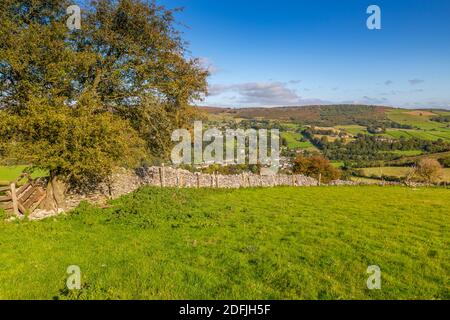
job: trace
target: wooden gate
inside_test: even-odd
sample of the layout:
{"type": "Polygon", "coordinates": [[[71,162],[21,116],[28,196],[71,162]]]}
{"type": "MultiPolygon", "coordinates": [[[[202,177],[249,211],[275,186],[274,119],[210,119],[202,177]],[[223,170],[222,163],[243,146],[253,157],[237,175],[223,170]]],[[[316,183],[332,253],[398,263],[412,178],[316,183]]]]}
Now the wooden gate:
{"type": "Polygon", "coordinates": [[[27,174],[22,174],[17,180],[7,185],[0,186],[0,208],[4,209],[6,212],[20,217],[33,212],[45,198],[46,194],[45,190],[39,182],[34,180],[27,174]],[[18,185],[19,181],[25,180],[23,179],[27,177],[27,182],[19,187],[18,185]]]}

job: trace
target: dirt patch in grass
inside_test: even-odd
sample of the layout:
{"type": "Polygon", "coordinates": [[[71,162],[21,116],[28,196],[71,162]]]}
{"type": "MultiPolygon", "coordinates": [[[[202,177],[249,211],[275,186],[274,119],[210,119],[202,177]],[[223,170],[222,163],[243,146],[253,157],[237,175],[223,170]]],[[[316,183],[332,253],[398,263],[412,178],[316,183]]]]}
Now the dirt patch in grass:
{"type": "Polygon", "coordinates": [[[417,111],[406,112],[405,114],[416,116],[436,116],[438,115],[432,112],[426,111],[415,110],[417,111]]]}

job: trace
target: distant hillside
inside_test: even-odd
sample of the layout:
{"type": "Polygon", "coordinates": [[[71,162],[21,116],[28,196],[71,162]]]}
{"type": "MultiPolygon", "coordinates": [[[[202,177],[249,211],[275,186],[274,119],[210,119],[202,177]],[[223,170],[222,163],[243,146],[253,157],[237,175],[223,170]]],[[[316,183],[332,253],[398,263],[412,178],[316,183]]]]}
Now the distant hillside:
{"type": "Polygon", "coordinates": [[[326,106],[312,106],[290,107],[260,108],[243,108],[235,109],[231,108],[201,107],[200,109],[216,117],[220,116],[247,119],[257,119],[287,121],[293,121],[304,124],[325,125],[329,126],[336,125],[349,125],[369,121],[376,121],[383,122],[388,120],[386,115],[387,111],[393,109],[389,107],[357,105],[328,105],[326,106]]]}

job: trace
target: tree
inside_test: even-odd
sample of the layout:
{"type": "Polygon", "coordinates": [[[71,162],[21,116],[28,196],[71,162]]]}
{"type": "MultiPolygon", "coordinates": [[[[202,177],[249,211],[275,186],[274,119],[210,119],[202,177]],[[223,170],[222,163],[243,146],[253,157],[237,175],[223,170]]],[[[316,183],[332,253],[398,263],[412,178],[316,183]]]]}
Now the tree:
{"type": "Polygon", "coordinates": [[[153,139],[147,139],[151,151],[155,154],[161,153],[165,156],[169,154],[168,148],[170,141],[166,132],[170,132],[177,128],[188,127],[195,114],[189,104],[202,98],[207,91],[207,81],[208,71],[202,67],[199,59],[187,58],[185,43],[174,26],[174,12],[152,2],[137,0],[103,0],[92,2],[92,9],[87,11],[83,18],[83,27],[80,32],[72,33],[70,38],[73,50],[80,56],[75,79],[77,95],[89,99],[95,99],[104,110],[118,113],[122,117],[130,120],[136,130],[140,131],[144,138],[157,137],[153,139]],[[143,126],[148,129],[143,133],[143,126]]]}
{"type": "Polygon", "coordinates": [[[65,11],[69,4],[66,0],[38,1],[29,1],[2,0],[0,10],[0,108],[6,108],[11,112],[18,114],[32,98],[43,97],[52,105],[59,105],[71,97],[73,90],[71,81],[75,75],[74,63],[79,60],[77,54],[68,47],[67,40],[70,34],[65,22],[65,11]]]}
{"type": "Polygon", "coordinates": [[[60,177],[75,187],[83,187],[106,180],[116,166],[132,166],[145,158],[167,156],[171,141],[169,132],[174,128],[187,127],[195,113],[190,103],[201,98],[207,91],[206,77],[209,73],[202,68],[199,60],[187,58],[185,43],[174,26],[173,12],[155,4],[140,0],[110,0],[94,1],[83,11],[82,30],[70,31],[66,25],[66,8],[71,4],[64,0],[2,0],[0,18],[0,156],[9,161],[26,162],[34,168],[48,169],[52,177],[60,177]]]}
{"type": "Polygon", "coordinates": [[[185,45],[174,25],[174,12],[154,3],[140,0],[112,0],[92,1],[91,5],[83,11],[82,29],[72,32],[67,28],[65,11],[69,4],[67,0],[54,0],[50,1],[38,0],[2,0],[0,39],[1,43],[0,68],[2,96],[0,101],[4,107],[18,106],[23,107],[31,96],[39,96],[46,97],[52,105],[65,100],[95,99],[100,107],[109,110],[140,106],[144,97],[150,97],[169,103],[165,106],[174,112],[176,120],[181,120],[183,108],[188,107],[188,103],[201,98],[207,89],[206,78],[209,72],[203,69],[199,59],[187,59],[185,45]]]}
{"type": "Polygon", "coordinates": [[[415,171],[417,176],[423,181],[427,183],[433,184],[438,182],[442,176],[442,165],[435,159],[429,158],[420,159],[416,166],[416,170],[415,171]]]}
{"type": "Polygon", "coordinates": [[[302,174],[313,177],[317,179],[320,177],[322,182],[327,183],[331,181],[339,179],[341,176],[341,171],[330,164],[329,160],[321,156],[306,157],[302,155],[298,155],[293,162],[293,172],[298,174],[302,174]]]}
{"type": "Polygon", "coordinates": [[[84,13],[82,30],[73,32],[67,28],[65,11],[69,4],[66,0],[41,1],[37,0],[5,0],[1,2],[0,22],[0,156],[3,160],[32,164],[32,169],[39,168],[48,170],[50,174],[46,205],[49,210],[61,207],[59,200],[64,181],[72,188],[91,188],[108,179],[116,166],[134,166],[144,159],[167,156],[170,142],[170,130],[188,125],[195,113],[189,104],[206,93],[206,78],[208,73],[201,68],[199,59],[185,59],[185,45],[174,27],[173,12],[156,5],[136,0],[106,1],[93,2],[84,13]]]}
{"type": "Polygon", "coordinates": [[[0,147],[10,158],[17,159],[24,163],[33,165],[32,169],[43,169],[48,171],[50,175],[49,183],[47,187],[47,199],[44,205],[45,209],[52,210],[65,207],[63,195],[67,187],[81,191],[87,191],[95,188],[98,184],[107,181],[116,166],[129,167],[137,166],[146,156],[143,140],[138,135],[128,122],[111,113],[92,113],[89,108],[79,107],[75,108],[64,106],[57,108],[52,108],[43,103],[31,103],[18,115],[11,114],[0,118],[0,147]]]}

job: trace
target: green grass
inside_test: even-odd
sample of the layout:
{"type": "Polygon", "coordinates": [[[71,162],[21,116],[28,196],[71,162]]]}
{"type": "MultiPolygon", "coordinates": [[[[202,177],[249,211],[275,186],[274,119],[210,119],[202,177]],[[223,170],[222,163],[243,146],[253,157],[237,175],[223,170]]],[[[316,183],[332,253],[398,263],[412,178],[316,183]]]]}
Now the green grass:
{"type": "MultiPolygon", "coordinates": [[[[365,168],[361,170],[363,170],[365,175],[370,176],[374,175],[375,176],[381,177],[381,175],[397,177],[405,177],[411,169],[410,167],[375,167],[371,168],[365,168]]],[[[450,182],[450,168],[446,168],[442,170],[443,174],[441,181],[450,182]]]]}
{"type": "Polygon", "coordinates": [[[285,188],[225,190],[195,189],[166,189],[148,188],[114,201],[111,209],[98,209],[85,205],[68,215],[37,222],[0,223],[0,299],[449,299],[450,258],[449,253],[450,190],[441,188],[412,189],[397,187],[339,187],[285,188]],[[79,265],[82,273],[82,291],[68,292],[65,288],[68,265],[79,265]],[[366,289],[367,269],[371,265],[379,265],[382,271],[382,289],[373,291],[366,289]]]}
{"type": "Polygon", "coordinates": [[[445,128],[447,124],[433,121],[432,122],[431,118],[438,114],[436,112],[432,111],[436,115],[427,115],[425,110],[424,115],[412,114],[413,110],[397,109],[393,109],[387,113],[387,117],[391,120],[401,124],[410,125],[414,126],[418,128],[427,130],[445,128]]]}
{"type": "Polygon", "coordinates": [[[300,141],[303,137],[300,133],[292,132],[288,131],[286,132],[282,132],[281,135],[282,138],[286,139],[287,144],[289,149],[306,149],[315,147],[310,143],[312,142],[306,141],[304,142],[300,141]]]}
{"type": "MultiPolygon", "coordinates": [[[[5,184],[9,182],[13,181],[18,178],[23,171],[28,167],[24,165],[21,166],[0,166],[0,184],[5,184]]],[[[36,170],[32,175],[33,178],[41,177],[46,175],[46,172],[45,172],[41,170],[36,170]]]]}
{"type": "Polygon", "coordinates": [[[336,128],[346,132],[355,136],[356,136],[359,134],[369,134],[366,128],[366,127],[361,126],[357,125],[343,125],[339,126],[336,126],[336,128]]]}
{"type": "Polygon", "coordinates": [[[402,137],[407,138],[415,138],[423,140],[430,140],[435,141],[439,139],[450,140],[450,129],[440,128],[441,129],[426,130],[410,129],[412,130],[400,129],[387,129],[385,136],[392,137],[398,139],[402,137]]]}
{"type": "MultiPolygon", "coordinates": [[[[387,115],[389,119],[398,123],[416,127],[416,129],[387,129],[384,136],[397,139],[404,138],[416,138],[418,139],[435,141],[439,139],[450,141],[450,128],[446,126],[449,124],[435,122],[430,120],[433,116],[429,115],[423,115],[423,116],[411,114],[408,113],[414,110],[399,110],[395,109],[388,112],[387,115]]],[[[365,127],[356,125],[347,125],[345,126],[335,126],[339,129],[356,136],[358,134],[365,134],[370,135],[365,127]]]]}
{"type": "Polygon", "coordinates": [[[332,165],[337,168],[341,168],[345,166],[345,163],[343,162],[331,162],[331,166],[332,165]]]}
{"type": "Polygon", "coordinates": [[[438,123],[430,120],[432,116],[426,115],[421,116],[419,115],[414,115],[410,113],[414,110],[397,109],[393,109],[387,113],[387,117],[391,120],[401,124],[410,125],[417,127],[421,129],[430,129],[437,128],[443,125],[438,123]]]}
{"type": "Polygon", "coordinates": [[[380,183],[380,179],[376,179],[363,177],[351,177],[350,180],[358,183],[362,183],[370,185],[379,185],[380,183]]]}
{"type": "Polygon", "coordinates": [[[368,176],[375,176],[380,177],[383,175],[387,176],[402,177],[406,176],[411,169],[410,167],[374,167],[372,168],[366,168],[362,169],[365,175],[368,176]]]}

